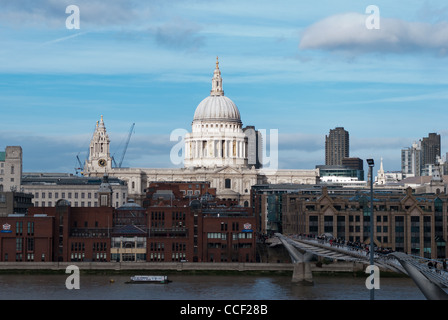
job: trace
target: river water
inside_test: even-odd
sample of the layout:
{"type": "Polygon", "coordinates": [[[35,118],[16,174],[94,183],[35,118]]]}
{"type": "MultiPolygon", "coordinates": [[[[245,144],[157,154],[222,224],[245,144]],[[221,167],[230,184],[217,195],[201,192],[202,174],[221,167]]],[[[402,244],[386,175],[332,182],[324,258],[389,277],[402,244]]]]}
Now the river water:
{"type": "MultiPolygon", "coordinates": [[[[166,284],[125,284],[130,276],[120,275],[80,275],[80,288],[68,290],[65,284],[68,275],[0,275],[0,300],[190,300],[294,300],[370,300],[370,294],[365,285],[366,278],[347,276],[314,276],[314,286],[305,286],[292,283],[290,276],[267,276],[223,275],[219,276],[205,275],[186,275],[178,274],[168,275],[172,283],[166,284]]],[[[380,289],[375,290],[375,300],[424,300],[425,298],[413,281],[408,278],[380,278],[380,289]]]]}

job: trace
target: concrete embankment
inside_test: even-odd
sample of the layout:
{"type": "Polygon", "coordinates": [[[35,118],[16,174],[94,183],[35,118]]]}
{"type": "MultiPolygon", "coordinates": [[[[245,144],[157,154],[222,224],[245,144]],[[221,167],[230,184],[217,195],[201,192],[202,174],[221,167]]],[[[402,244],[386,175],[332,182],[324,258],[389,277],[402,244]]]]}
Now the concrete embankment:
{"type": "MultiPolygon", "coordinates": [[[[82,271],[90,272],[101,271],[121,272],[136,271],[152,271],[195,272],[207,271],[211,272],[272,273],[293,273],[293,265],[290,263],[221,263],[217,262],[213,263],[201,262],[202,263],[158,262],[157,263],[151,262],[0,262],[0,273],[28,271],[33,272],[56,272],[60,271],[65,272],[66,268],[71,265],[75,265],[82,271]]],[[[354,273],[362,271],[364,266],[360,264],[351,262],[341,262],[339,263],[325,264],[317,266],[314,262],[311,265],[312,272],[327,273],[354,273]]]]}

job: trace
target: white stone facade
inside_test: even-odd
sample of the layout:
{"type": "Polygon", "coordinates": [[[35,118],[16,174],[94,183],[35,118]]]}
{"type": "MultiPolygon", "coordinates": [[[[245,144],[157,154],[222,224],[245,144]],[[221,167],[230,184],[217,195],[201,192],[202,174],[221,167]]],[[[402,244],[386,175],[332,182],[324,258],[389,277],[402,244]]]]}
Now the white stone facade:
{"type": "MultiPolygon", "coordinates": [[[[98,193],[100,188],[100,179],[95,179],[99,181],[86,181],[90,178],[74,176],[70,174],[46,173],[23,173],[22,184],[21,189],[26,193],[31,193],[33,196],[32,202],[35,207],[54,207],[59,200],[63,199],[68,201],[74,207],[99,207],[99,201],[98,193]]],[[[112,190],[112,194],[111,205],[116,208],[121,206],[127,202],[128,198],[128,186],[121,182],[115,180],[110,183],[112,190]]]]}
{"type": "Polygon", "coordinates": [[[192,132],[185,135],[185,167],[204,167],[208,168],[229,166],[234,167],[242,167],[248,165],[247,158],[247,138],[243,131],[239,110],[232,100],[224,96],[221,74],[217,60],[216,67],[212,81],[212,89],[210,95],[200,102],[195,112],[192,127],[192,132]]]}
{"type": "Polygon", "coordinates": [[[85,170],[90,173],[99,173],[104,174],[111,171],[112,165],[112,160],[110,154],[110,140],[107,134],[103,119],[102,115],[99,123],[97,121],[95,131],[91,140],[89,150],[89,157],[85,164],[85,170]]]}
{"type": "Polygon", "coordinates": [[[195,110],[192,126],[192,132],[185,135],[185,149],[184,168],[163,169],[145,168],[128,168],[104,167],[98,168],[97,163],[103,158],[109,165],[111,161],[108,145],[103,145],[103,150],[107,150],[107,154],[95,153],[95,146],[110,142],[106,140],[100,141],[101,137],[106,135],[103,119],[101,121],[104,131],[102,135],[96,135],[92,138],[89,158],[84,168],[84,175],[91,176],[98,176],[106,173],[127,182],[129,196],[139,202],[145,197],[144,189],[148,187],[150,182],[157,181],[198,181],[209,181],[212,188],[217,188],[217,196],[222,199],[228,199],[237,200],[242,206],[248,206],[250,202],[250,190],[254,184],[279,183],[314,184],[319,181],[319,169],[305,170],[281,170],[257,168],[252,164],[248,162],[248,140],[249,134],[245,134],[238,109],[233,101],[224,96],[221,74],[217,60],[212,81],[212,89],[209,96],[204,99],[195,110]]]}

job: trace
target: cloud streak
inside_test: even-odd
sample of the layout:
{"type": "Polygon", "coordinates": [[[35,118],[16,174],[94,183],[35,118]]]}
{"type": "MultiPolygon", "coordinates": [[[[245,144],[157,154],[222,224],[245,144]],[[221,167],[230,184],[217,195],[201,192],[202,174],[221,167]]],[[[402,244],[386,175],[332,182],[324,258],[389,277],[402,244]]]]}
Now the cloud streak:
{"type": "Polygon", "coordinates": [[[448,22],[441,22],[434,24],[418,22],[410,22],[398,19],[388,18],[381,18],[380,29],[367,29],[365,25],[368,15],[356,13],[345,13],[331,16],[317,22],[305,29],[302,35],[299,45],[299,50],[321,50],[335,52],[345,52],[356,55],[370,53],[389,53],[402,54],[420,52],[428,52],[434,55],[444,57],[448,55],[448,22]]]}
{"type": "Polygon", "coordinates": [[[45,42],[41,45],[43,46],[52,44],[61,42],[77,37],[89,33],[87,32],[81,32],[73,35],[68,36],[59,38],[45,42]]]}

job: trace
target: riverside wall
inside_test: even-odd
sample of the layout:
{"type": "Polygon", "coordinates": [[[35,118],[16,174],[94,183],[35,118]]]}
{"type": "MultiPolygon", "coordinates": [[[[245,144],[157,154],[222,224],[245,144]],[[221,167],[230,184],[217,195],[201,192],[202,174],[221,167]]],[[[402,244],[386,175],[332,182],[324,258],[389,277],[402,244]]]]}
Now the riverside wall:
{"type": "MultiPolygon", "coordinates": [[[[7,271],[11,270],[18,271],[22,270],[41,271],[54,271],[65,270],[69,265],[75,265],[82,271],[108,270],[113,271],[130,271],[134,270],[138,271],[149,270],[186,271],[234,271],[245,272],[249,271],[268,272],[293,272],[294,267],[292,263],[223,263],[215,262],[211,263],[203,262],[198,263],[182,262],[94,262],[0,262],[0,271],[7,271]]],[[[340,262],[319,266],[314,263],[311,264],[311,272],[358,272],[365,268],[362,264],[351,262],[340,262]]]]}

